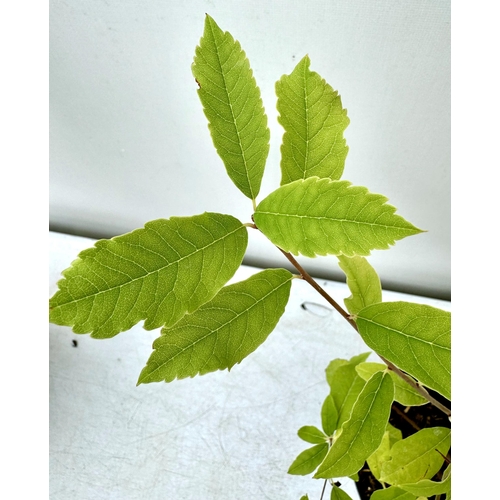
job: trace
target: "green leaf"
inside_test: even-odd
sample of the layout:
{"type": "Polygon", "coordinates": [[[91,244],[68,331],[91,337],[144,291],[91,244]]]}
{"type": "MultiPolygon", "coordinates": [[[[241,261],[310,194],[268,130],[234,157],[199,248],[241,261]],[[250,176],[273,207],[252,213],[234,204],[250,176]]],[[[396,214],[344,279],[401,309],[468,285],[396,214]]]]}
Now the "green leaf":
{"type": "MultiPolygon", "coordinates": [[[[449,474],[441,481],[433,481],[429,479],[424,479],[415,483],[409,484],[404,484],[399,486],[400,488],[413,494],[422,496],[426,497],[430,497],[434,495],[438,495],[446,493],[448,494],[451,490],[451,474],[449,474]]],[[[451,468],[448,466],[447,470],[451,468]]]]}
{"type": "Polygon", "coordinates": [[[163,381],[170,382],[176,378],[180,379],[219,370],[228,369],[239,363],[265,341],[278,322],[288,301],[293,274],[283,269],[268,269],[252,276],[246,280],[223,288],[213,299],[191,314],[187,315],[171,327],[162,329],[162,335],[153,344],[154,351],[140,375],[138,384],[163,381]]]}
{"type": "Polygon", "coordinates": [[[383,465],[390,457],[390,451],[394,443],[402,439],[402,434],[400,430],[394,427],[389,422],[387,425],[387,429],[384,434],[381,444],[377,449],[367,460],[368,465],[375,478],[380,479],[381,469],[383,465]]]}
{"type": "Polygon", "coordinates": [[[282,185],[296,180],[314,176],[336,180],[342,176],[348,149],[343,134],[349,123],[346,110],[342,108],[341,98],[335,90],[318,74],[309,70],[310,60],[306,55],[297,65],[290,75],[283,75],[276,84],[277,108],[280,114],[278,120],[285,130],[281,149],[282,157],[281,161],[282,185]]]}
{"type": "MultiPolygon", "coordinates": [[[[393,379],[395,387],[395,400],[405,406],[419,406],[429,402],[405,381],[395,373],[391,371],[390,373],[393,379]]],[[[356,366],[357,373],[366,381],[376,372],[385,370],[388,367],[384,364],[378,363],[362,363],[356,366]]]]}
{"type": "Polygon", "coordinates": [[[357,256],[351,257],[347,257],[343,255],[338,255],[339,265],[346,275],[347,283],[352,295],[343,300],[350,314],[357,314],[360,310],[369,305],[382,302],[382,290],[380,280],[375,270],[364,257],[357,256]]]}
{"type": "Polygon", "coordinates": [[[381,442],[379,446],[374,453],[368,457],[367,462],[370,470],[375,478],[379,480],[380,476],[381,468],[384,462],[390,458],[390,450],[391,448],[389,431],[385,431],[381,442]]]}
{"type": "Polygon", "coordinates": [[[379,447],[386,429],[393,400],[394,388],[392,380],[388,373],[378,372],[367,382],[355,403],[349,420],[343,424],[340,434],[331,447],[328,454],[316,473],[315,478],[328,478],[349,476],[360,470],[369,456],[379,447]]]}
{"type": "Polygon", "coordinates": [[[352,498],[343,490],[335,485],[334,484],[332,490],[330,500],[352,500],[352,498]]]}
{"type": "Polygon", "coordinates": [[[365,187],[353,186],[349,181],[333,181],[311,177],[304,180],[298,180],[280,187],[265,198],[257,207],[254,217],[255,223],[270,241],[285,251],[310,257],[330,254],[351,256],[358,255],[369,255],[372,249],[386,249],[398,240],[422,231],[395,213],[396,208],[386,203],[387,198],[381,195],[370,193],[365,187]]]}
{"type": "Polygon", "coordinates": [[[383,465],[380,481],[395,485],[400,485],[412,483],[425,479],[430,479],[438,472],[444,461],[443,457],[448,453],[451,443],[451,434],[450,429],[439,427],[433,427],[420,430],[416,433],[394,444],[391,450],[391,460],[383,465]]]}
{"type": "Polygon", "coordinates": [[[196,50],[192,71],[199,85],[198,94],[209,122],[209,127],[215,147],[225,166],[228,174],[234,183],[248,198],[255,200],[259,192],[269,148],[270,135],[259,89],[256,84],[249,62],[238,41],[235,41],[229,32],[223,32],[211,17],[206,15],[204,33],[196,50]]]}
{"type": "Polygon", "coordinates": [[[328,443],[325,443],[314,446],[300,453],[289,468],[288,473],[292,475],[306,475],[312,473],[324,459],[328,451],[328,443]]]}
{"type": "Polygon", "coordinates": [[[305,496],[302,496],[300,500],[309,500],[309,499],[308,495],[303,495],[305,496]]]}
{"type": "Polygon", "coordinates": [[[369,500],[415,500],[417,497],[397,487],[390,487],[388,488],[374,491],[369,500]]]}
{"type": "Polygon", "coordinates": [[[338,425],[338,413],[333,397],[330,395],[328,395],[325,400],[322,407],[321,414],[322,423],[322,427],[324,431],[328,436],[332,436],[338,425]]]}
{"type": "Polygon", "coordinates": [[[67,270],[63,272],[64,279],[58,282],[59,291],[50,300],[50,321],[60,325],[72,326],[75,333],[91,333],[92,337],[107,338],[129,329],[141,320],[145,320],[144,328],[150,330],[177,322],[187,312],[191,312],[212,298],[225,283],[230,279],[241,264],[247,245],[247,230],[240,221],[229,215],[206,213],[191,217],[175,217],[148,222],[144,228],[107,240],[97,241],[94,247],[83,251],[67,270]]]}
{"type": "MultiPolygon", "coordinates": [[[[336,358],[330,362],[326,369],[325,368],[326,379],[328,383],[331,387],[335,380],[336,379],[335,374],[340,367],[345,365],[349,363],[349,361],[344,359],[336,358]]],[[[368,357],[370,353],[366,353],[366,357],[368,357]]],[[[352,358],[351,361],[352,363],[352,358]]]]}
{"type": "Polygon", "coordinates": [[[302,426],[298,432],[298,436],[303,440],[309,443],[314,444],[322,444],[328,440],[328,436],[324,434],[321,430],[314,426],[302,426]]]}
{"type": "Polygon", "coordinates": [[[336,427],[338,430],[345,421],[349,419],[353,406],[359,394],[365,385],[365,381],[356,373],[356,366],[360,363],[366,360],[370,354],[369,352],[355,356],[348,361],[338,359],[331,362],[326,370],[327,378],[331,391],[331,395],[335,403],[338,415],[336,427]]]}
{"type": "Polygon", "coordinates": [[[369,306],[359,312],[356,319],[359,332],[366,344],[379,354],[417,379],[423,384],[437,391],[447,398],[451,400],[451,316],[449,312],[426,305],[404,302],[388,302],[369,306]]]}
{"type": "Polygon", "coordinates": [[[402,439],[402,434],[401,430],[388,423],[387,428],[388,433],[389,431],[390,441],[391,447],[392,447],[394,443],[402,439]]]}

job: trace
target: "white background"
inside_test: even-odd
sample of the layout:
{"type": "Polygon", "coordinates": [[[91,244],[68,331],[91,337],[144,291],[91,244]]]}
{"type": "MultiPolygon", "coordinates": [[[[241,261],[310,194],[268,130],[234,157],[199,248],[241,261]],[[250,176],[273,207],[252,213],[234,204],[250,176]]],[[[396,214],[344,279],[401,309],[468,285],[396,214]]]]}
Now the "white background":
{"type": "MultiPolygon", "coordinates": [[[[52,1],[50,5],[50,223],[53,230],[105,238],[140,227],[148,220],[176,215],[193,215],[208,211],[230,213],[249,223],[253,205],[231,183],[213,147],[191,72],[192,57],[203,31],[205,11],[225,30],[230,31],[246,52],[261,90],[271,130],[271,149],[259,200],[280,185],[279,153],[282,131],[276,120],[274,82],[292,69],[306,53],[311,57],[311,67],[339,91],[351,121],[345,135],[350,149],[343,178],[385,195],[403,217],[428,232],[400,241],[389,252],[374,252],[371,261],[379,273],[385,287],[443,298],[450,295],[450,6],[448,1],[340,0],[223,2],[215,0],[180,2],[154,0],[113,2],[100,0],[52,1]]],[[[252,230],[246,264],[285,266],[282,256],[252,230]]],[[[302,261],[313,274],[329,278],[341,278],[335,257],[302,261]]]]}

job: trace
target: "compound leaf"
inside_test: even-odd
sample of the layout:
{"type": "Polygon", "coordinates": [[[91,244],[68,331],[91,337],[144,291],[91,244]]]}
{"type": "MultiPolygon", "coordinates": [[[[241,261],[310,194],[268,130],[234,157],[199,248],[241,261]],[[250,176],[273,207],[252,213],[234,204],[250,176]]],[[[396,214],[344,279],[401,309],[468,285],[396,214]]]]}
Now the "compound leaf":
{"type": "Polygon", "coordinates": [[[438,472],[451,445],[451,433],[450,429],[442,427],[434,427],[420,430],[416,433],[394,444],[391,450],[391,459],[383,464],[382,468],[380,480],[387,483],[395,485],[400,485],[412,483],[425,479],[430,479],[438,472]]]}
{"type": "MultiPolygon", "coordinates": [[[[405,406],[419,406],[429,402],[405,381],[395,373],[391,371],[390,373],[393,379],[395,387],[395,401],[396,401],[405,406]]],[[[384,370],[388,367],[384,364],[378,363],[373,363],[362,363],[356,366],[356,371],[364,380],[368,380],[375,372],[384,370]]]]}
{"type": "Polygon", "coordinates": [[[83,251],[67,270],[63,272],[64,279],[58,282],[59,291],[50,300],[50,321],[60,325],[72,326],[75,333],[91,333],[92,337],[107,338],[129,329],[141,320],[145,320],[144,327],[149,330],[176,323],[186,312],[191,312],[212,298],[233,275],[240,265],[247,246],[247,229],[233,216],[213,213],[207,213],[191,217],[175,217],[148,222],[145,227],[111,239],[97,241],[94,247],[83,251]]]}
{"type": "Polygon", "coordinates": [[[451,400],[451,316],[449,312],[426,305],[399,301],[375,304],[362,309],[357,315],[356,321],[360,334],[368,346],[425,385],[437,391],[447,398],[451,400]]]}
{"type": "Polygon", "coordinates": [[[219,370],[228,369],[239,363],[265,341],[278,322],[288,301],[293,274],[283,269],[268,269],[252,276],[244,281],[224,287],[212,300],[206,303],[193,313],[185,316],[173,326],[162,329],[162,335],[153,344],[154,351],[140,375],[138,384],[163,381],[170,382],[176,378],[180,379],[219,370]]]}
{"type": "Polygon", "coordinates": [[[393,400],[394,390],[392,379],[388,373],[377,372],[366,384],[353,407],[349,420],[343,424],[340,434],[333,443],[325,459],[316,473],[315,478],[328,478],[349,476],[359,471],[369,456],[379,447],[386,429],[393,400]]]}
{"type": "Polygon", "coordinates": [[[328,451],[328,443],[325,443],[314,446],[300,453],[289,468],[288,473],[292,475],[306,475],[312,473],[318,467],[325,457],[328,451]]]}
{"type": "Polygon", "coordinates": [[[346,275],[346,281],[352,296],[343,300],[350,314],[355,314],[365,307],[373,304],[382,302],[382,290],[379,277],[375,270],[364,257],[359,256],[347,257],[343,255],[338,255],[339,265],[346,275]]]}
{"type": "Polygon", "coordinates": [[[206,15],[204,33],[196,50],[192,71],[199,85],[198,94],[209,122],[209,127],[215,147],[225,166],[229,176],[242,193],[252,200],[258,195],[269,149],[269,141],[270,135],[259,89],[256,84],[249,62],[238,41],[235,41],[229,32],[223,32],[211,17],[206,15]]]}
{"type": "Polygon", "coordinates": [[[280,187],[265,198],[257,207],[254,217],[254,221],[261,231],[276,245],[285,251],[310,257],[330,254],[351,256],[358,255],[369,255],[372,249],[388,249],[396,240],[422,232],[399,215],[395,215],[395,208],[386,203],[387,198],[381,195],[370,193],[365,187],[353,186],[349,181],[335,181],[311,177],[304,180],[298,180],[280,187]]]}
{"type": "Polygon", "coordinates": [[[314,444],[321,444],[327,441],[328,438],[327,435],[315,426],[302,426],[298,432],[298,436],[303,440],[309,443],[314,444]]]}
{"type": "Polygon", "coordinates": [[[285,130],[281,151],[282,185],[297,180],[313,176],[338,180],[342,175],[348,150],[343,134],[349,123],[346,110],[342,108],[341,98],[335,90],[318,74],[309,70],[310,62],[309,57],[305,56],[297,65],[290,75],[283,75],[276,84],[277,108],[280,114],[278,120],[285,130]]]}

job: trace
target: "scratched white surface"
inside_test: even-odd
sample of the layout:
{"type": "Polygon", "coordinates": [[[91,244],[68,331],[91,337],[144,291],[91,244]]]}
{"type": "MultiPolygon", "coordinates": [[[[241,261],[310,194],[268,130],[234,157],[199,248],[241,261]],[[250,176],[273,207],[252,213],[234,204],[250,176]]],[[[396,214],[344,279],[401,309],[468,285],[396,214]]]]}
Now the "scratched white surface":
{"type": "MultiPolygon", "coordinates": [[[[159,331],[146,332],[140,325],[111,339],[96,340],[87,335],[76,335],[68,328],[50,325],[50,496],[51,500],[136,499],[161,500],[298,499],[308,492],[310,500],[319,499],[323,482],[306,477],[288,475],[286,471],[296,456],[308,446],[295,435],[302,425],[320,425],[320,407],[329,390],[323,372],[330,360],[339,357],[347,358],[369,349],[339,315],[332,312],[320,296],[305,283],[295,279],[287,308],[277,328],[263,345],[230,372],[219,372],[165,384],[135,385],[139,374],[150,354],[152,341],[159,335],[159,331]],[[305,301],[321,305],[308,311],[300,307],[305,301]]],[[[50,233],[50,295],[54,294],[61,270],[66,268],[81,250],[93,244],[93,239],[50,233]]],[[[450,303],[384,291],[384,300],[414,300],[448,309],[450,303]]],[[[349,295],[345,284],[322,281],[327,290],[339,301],[349,295]]],[[[354,483],[342,479],[343,486],[354,500],[358,499],[354,483]]],[[[259,270],[243,266],[234,279],[243,279],[259,270]]]]}

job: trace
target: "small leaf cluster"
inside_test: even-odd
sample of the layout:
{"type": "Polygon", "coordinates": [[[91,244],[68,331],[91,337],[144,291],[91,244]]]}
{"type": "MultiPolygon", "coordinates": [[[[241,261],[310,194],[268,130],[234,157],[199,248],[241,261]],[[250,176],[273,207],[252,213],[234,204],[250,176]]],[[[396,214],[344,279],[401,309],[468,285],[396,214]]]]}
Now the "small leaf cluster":
{"type": "MultiPolygon", "coordinates": [[[[314,474],[315,478],[328,479],[355,475],[367,460],[378,480],[391,486],[373,498],[411,498],[449,492],[449,472],[440,483],[431,480],[451,446],[448,429],[425,429],[405,440],[387,423],[394,399],[406,405],[420,405],[427,401],[425,386],[451,400],[451,314],[429,306],[403,302],[382,302],[382,291],[377,274],[365,258],[374,250],[388,249],[399,240],[422,231],[399,215],[386,197],[342,179],[348,148],[343,133],[350,122],[339,95],[321,76],[311,70],[308,55],[276,83],[278,119],[284,130],[281,151],[281,186],[257,202],[269,150],[270,133],[260,93],[247,57],[239,42],[206,15],[204,33],[196,50],[192,69],[214,146],[232,182],[253,205],[252,222],[243,223],[229,214],[212,213],[155,220],[128,234],[105,240],[80,253],[58,284],[59,289],[50,300],[50,321],[96,338],[111,338],[144,320],[144,329],[162,328],[150,357],[139,377],[138,384],[174,380],[232,368],[263,344],[285,312],[294,278],[315,281],[300,268],[297,276],[284,269],[266,269],[241,282],[228,284],[243,261],[248,242],[248,231],[258,229],[294,263],[292,254],[310,257],[336,255],[352,295],[345,299],[346,317],[384,364],[367,362],[368,352],[347,360],[335,359],[325,371],[330,390],[321,410],[322,428],[303,426],[298,435],[313,446],[301,453],[289,468],[290,474],[314,474]]],[[[347,499],[348,495],[332,482],[331,498],[347,499]]]]}
{"type": "Polygon", "coordinates": [[[297,435],[305,442],[315,444],[299,454],[288,470],[289,474],[304,475],[315,473],[313,477],[329,480],[333,488],[331,498],[336,498],[333,492],[338,489],[334,479],[346,477],[355,478],[366,462],[377,480],[385,485],[385,489],[373,493],[372,498],[383,499],[403,498],[409,500],[441,494],[451,495],[451,465],[447,467],[441,480],[431,480],[442,467],[451,445],[451,430],[443,427],[425,428],[404,439],[400,430],[388,423],[393,400],[412,406],[427,402],[405,382],[393,376],[383,364],[366,362],[370,352],[349,359],[334,359],[326,369],[326,377],[330,390],[321,408],[321,429],[311,425],[301,427],[297,435]]]}

